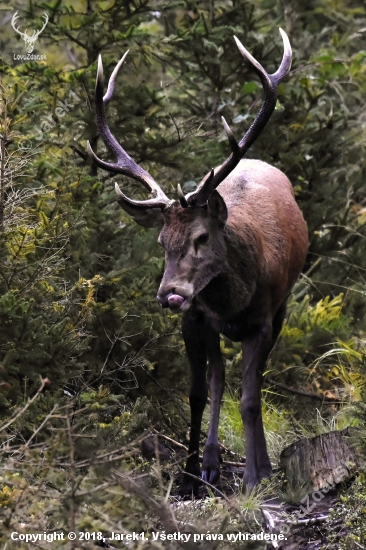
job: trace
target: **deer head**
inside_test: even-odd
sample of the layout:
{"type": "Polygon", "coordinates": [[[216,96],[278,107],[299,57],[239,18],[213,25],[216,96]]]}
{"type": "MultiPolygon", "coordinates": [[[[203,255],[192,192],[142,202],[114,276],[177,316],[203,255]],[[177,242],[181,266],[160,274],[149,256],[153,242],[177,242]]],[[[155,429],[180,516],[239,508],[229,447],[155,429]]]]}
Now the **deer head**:
{"type": "Polygon", "coordinates": [[[115,163],[106,162],[97,157],[88,142],[88,152],[96,164],[109,172],[127,175],[143,184],[153,197],[143,201],[133,200],[124,195],[116,183],[115,187],[119,204],[137,223],[145,227],[163,227],[158,240],[165,251],[165,272],[158,292],[157,299],[161,306],[182,312],[189,308],[193,300],[213,279],[227,270],[226,251],[225,225],[227,218],[227,208],[224,200],[216,189],[223,180],[231,173],[259,135],[269,119],[276,105],[278,85],[290,71],[291,61],[291,47],[286,33],[280,29],[284,47],[283,59],[279,68],[274,74],[268,74],[244,47],[238,39],[234,37],[239,51],[259,76],[264,89],[264,101],[254,121],[242,139],[238,143],[223,116],[222,122],[230,144],[232,152],[224,163],[205,177],[194,192],[184,195],[179,184],[177,190],[178,200],[169,199],[152,177],[133,160],[116,140],[106,123],[105,108],[112,97],[118,72],[124,62],[128,52],[124,55],[115,68],[109,80],[107,92],[104,96],[104,77],[101,57],[99,57],[95,94],[95,100],[98,130],[104,143],[117,159],[115,163]]]}
{"type": "Polygon", "coordinates": [[[47,13],[43,13],[44,23],[41,29],[37,31],[33,29],[33,33],[30,37],[27,33],[27,28],[23,33],[15,26],[18,18],[19,19],[18,10],[13,16],[11,23],[13,28],[22,38],[25,42],[25,45],[27,53],[32,53],[34,48],[35,43],[39,36],[45,28],[48,22],[49,18],[47,13]]]}

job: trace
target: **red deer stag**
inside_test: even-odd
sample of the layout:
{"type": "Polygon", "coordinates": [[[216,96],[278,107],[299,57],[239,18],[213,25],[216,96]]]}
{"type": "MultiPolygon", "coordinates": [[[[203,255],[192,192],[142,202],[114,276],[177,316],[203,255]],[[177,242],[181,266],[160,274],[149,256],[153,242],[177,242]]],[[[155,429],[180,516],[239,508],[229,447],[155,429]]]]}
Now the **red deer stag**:
{"type": "Polygon", "coordinates": [[[197,494],[199,485],[199,445],[202,417],[208,394],[206,375],[207,363],[211,402],[209,428],[203,455],[202,479],[212,484],[218,481],[220,474],[220,447],[218,441],[219,414],[225,379],[224,366],[220,350],[220,333],[235,341],[241,341],[243,352],[243,373],[241,409],[246,441],[246,468],[244,481],[249,490],[271,473],[271,464],[267,452],[261,413],[261,380],[267,358],[281,330],[285,314],[287,298],[304,265],[308,241],[306,225],[295,200],[291,183],[281,171],[259,160],[240,160],[262,131],[275,108],[278,85],[290,71],[292,52],[287,35],[280,29],[284,46],[283,60],[275,74],[268,74],[235,37],[237,47],[258,75],[264,88],[264,100],[259,112],[246,134],[238,144],[226,121],[222,118],[232,151],[223,164],[206,175],[195,191],[184,196],[178,184],[178,201],[169,199],[148,172],[135,163],[113,136],[106,121],[105,108],[112,96],[118,72],[127,54],[119,61],[110,78],[107,91],[103,98],[103,67],[99,57],[95,97],[98,130],[105,145],[118,159],[115,163],[106,162],[96,156],[88,143],[89,154],[96,164],[108,171],[129,176],[142,183],[154,197],[143,201],[133,200],[124,195],[116,183],[119,204],[137,223],[145,227],[163,226],[158,240],[165,252],[165,269],[156,299],[162,307],[183,313],[182,330],[191,369],[190,405],[191,411],[191,428],[188,456],[183,483],[183,492],[197,494]]]}

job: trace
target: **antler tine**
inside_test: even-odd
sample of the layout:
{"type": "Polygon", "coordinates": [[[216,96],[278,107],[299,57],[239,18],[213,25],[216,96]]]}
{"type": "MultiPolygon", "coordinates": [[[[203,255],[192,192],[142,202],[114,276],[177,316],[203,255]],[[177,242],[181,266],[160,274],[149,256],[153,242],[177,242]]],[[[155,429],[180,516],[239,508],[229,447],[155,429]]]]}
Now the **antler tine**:
{"type": "MultiPolygon", "coordinates": [[[[112,73],[109,80],[108,85],[107,91],[103,98],[103,101],[105,107],[109,102],[113,95],[115,87],[116,80],[118,73],[124,62],[129,52],[129,50],[128,49],[117,64],[112,73]]],[[[103,80],[104,80],[103,69],[102,65],[101,67],[101,72],[103,80]]],[[[98,63],[98,72],[99,70],[99,61],[98,63]]],[[[100,59],[101,61],[101,57],[100,55],[100,59]]]]}
{"type": "Polygon", "coordinates": [[[162,200],[158,198],[149,199],[141,201],[128,198],[121,190],[118,184],[115,182],[115,189],[118,199],[117,197],[118,202],[122,205],[124,204],[128,206],[129,205],[133,207],[154,208],[160,208],[162,209],[172,202],[167,198],[167,202],[162,200]]]}
{"type": "Polygon", "coordinates": [[[142,201],[136,201],[129,199],[120,191],[124,201],[136,207],[140,206],[150,208],[157,207],[164,208],[170,201],[159,186],[148,172],[147,172],[134,161],[117,141],[111,132],[107,123],[105,113],[105,107],[110,100],[113,94],[117,75],[128,53],[127,51],[115,67],[109,80],[107,91],[104,97],[104,75],[101,55],[98,59],[98,66],[95,93],[95,97],[97,124],[100,135],[105,145],[117,157],[117,163],[111,163],[101,160],[94,152],[91,147],[89,142],[87,142],[87,149],[90,156],[97,165],[106,170],[115,173],[119,173],[130,177],[138,181],[144,185],[146,189],[152,193],[155,198],[142,201]]]}
{"type": "Polygon", "coordinates": [[[180,185],[179,183],[177,187],[177,192],[180,203],[183,208],[187,208],[188,206],[188,204],[185,198],[184,194],[180,185]]]}
{"type": "Polygon", "coordinates": [[[222,115],[221,119],[230,144],[232,151],[232,155],[236,156],[240,154],[240,149],[235,137],[231,129],[227,123],[224,117],[222,115]]]}
{"type": "Polygon", "coordinates": [[[282,60],[281,64],[279,68],[276,72],[271,75],[273,79],[277,78],[279,82],[289,74],[290,72],[292,60],[292,51],[290,42],[288,37],[285,31],[284,32],[282,28],[278,28],[280,33],[283,41],[284,51],[282,60]]]}
{"type": "Polygon", "coordinates": [[[291,67],[292,53],[289,40],[285,32],[279,28],[283,40],[284,52],[280,67],[274,74],[268,74],[259,62],[252,56],[235,36],[234,37],[237,46],[241,54],[246,58],[261,80],[264,91],[264,99],[260,109],[255,119],[242,139],[237,143],[235,138],[230,128],[222,116],[222,121],[232,149],[232,153],[224,163],[219,167],[214,175],[205,179],[198,187],[195,191],[186,196],[186,200],[190,206],[201,205],[206,204],[208,198],[214,189],[229,175],[257,138],[267,123],[275,108],[277,97],[277,89],[279,84],[289,72],[291,67]]]}

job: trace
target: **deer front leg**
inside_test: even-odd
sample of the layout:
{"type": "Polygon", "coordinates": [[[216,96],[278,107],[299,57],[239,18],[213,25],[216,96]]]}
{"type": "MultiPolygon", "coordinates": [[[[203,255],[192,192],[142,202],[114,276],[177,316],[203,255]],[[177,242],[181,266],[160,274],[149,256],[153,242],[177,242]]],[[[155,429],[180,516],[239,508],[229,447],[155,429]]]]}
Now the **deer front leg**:
{"type": "MultiPolygon", "coordinates": [[[[182,327],[182,331],[191,370],[191,383],[189,397],[191,413],[191,424],[188,457],[185,470],[185,473],[200,477],[199,454],[199,445],[201,428],[202,416],[207,400],[208,388],[207,390],[206,373],[207,357],[205,331],[205,319],[203,314],[189,310],[183,315],[182,327]]],[[[199,488],[200,482],[189,475],[184,475],[181,493],[191,495],[192,493],[197,497],[199,488]]]]}
{"type": "Polygon", "coordinates": [[[244,477],[244,482],[249,491],[264,478],[269,476],[271,472],[271,465],[268,456],[264,434],[262,419],[261,404],[261,389],[262,375],[264,371],[266,360],[272,348],[272,325],[269,323],[264,323],[259,329],[243,340],[243,379],[241,405],[241,413],[245,431],[246,453],[246,469],[244,477]]]}
{"type": "Polygon", "coordinates": [[[211,326],[207,323],[206,330],[206,347],[208,356],[209,372],[210,396],[210,417],[208,435],[203,454],[202,479],[212,484],[216,483],[220,476],[220,469],[221,455],[218,440],[218,431],[220,410],[225,380],[225,371],[220,348],[220,337],[218,333],[213,330],[211,326]]]}

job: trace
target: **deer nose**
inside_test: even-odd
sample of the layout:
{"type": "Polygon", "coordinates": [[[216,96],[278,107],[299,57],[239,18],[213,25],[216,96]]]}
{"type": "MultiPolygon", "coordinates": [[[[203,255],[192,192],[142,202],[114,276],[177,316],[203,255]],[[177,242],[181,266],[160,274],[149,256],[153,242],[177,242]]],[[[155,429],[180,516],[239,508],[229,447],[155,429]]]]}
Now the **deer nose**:
{"type": "Polygon", "coordinates": [[[156,297],[159,304],[162,308],[168,308],[169,306],[169,297],[173,295],[173,292],[169,292],[168,294],[160,294],[158,293],[157,297],[156,297]]]}

